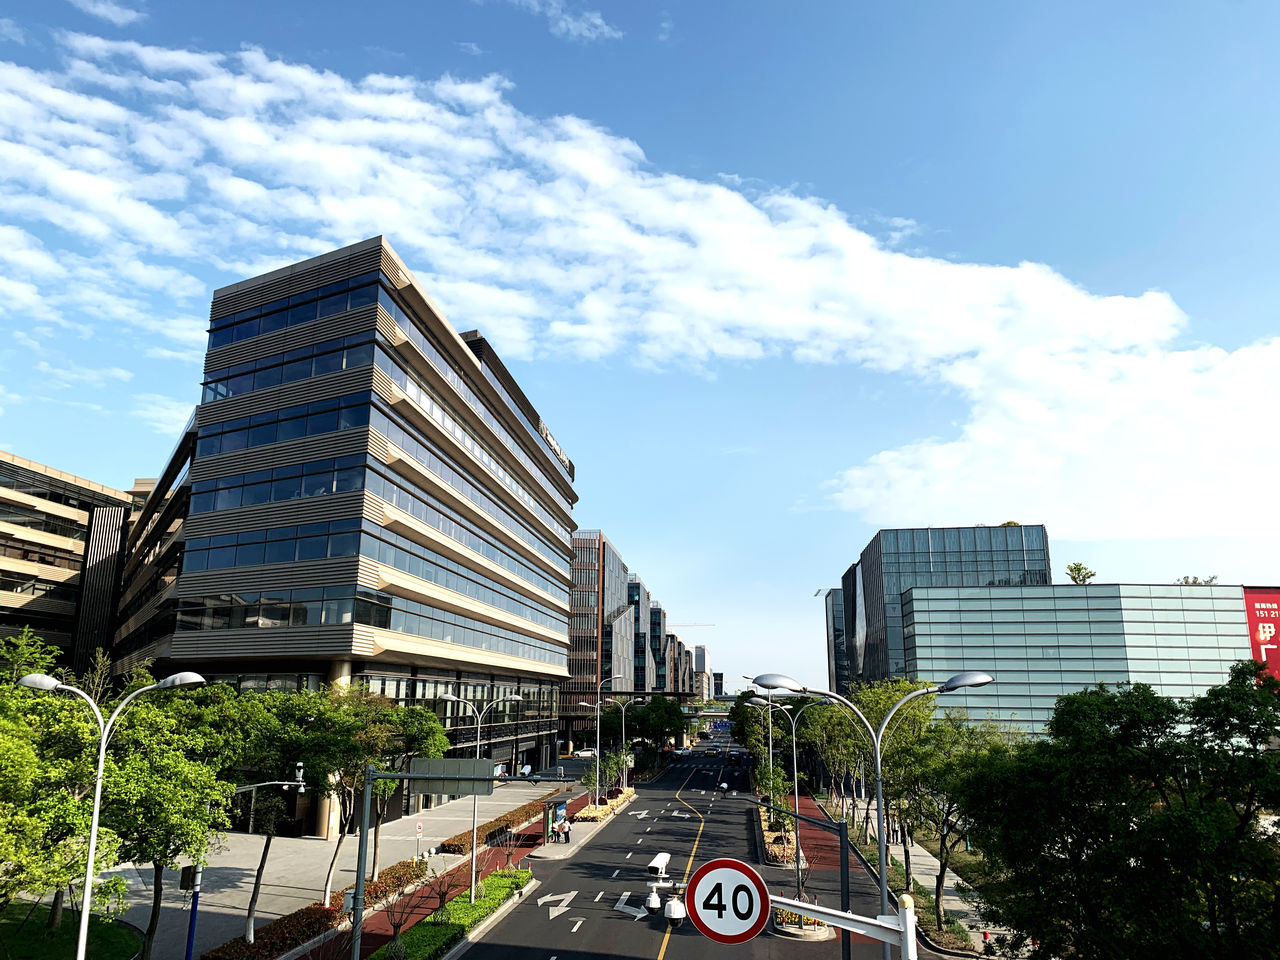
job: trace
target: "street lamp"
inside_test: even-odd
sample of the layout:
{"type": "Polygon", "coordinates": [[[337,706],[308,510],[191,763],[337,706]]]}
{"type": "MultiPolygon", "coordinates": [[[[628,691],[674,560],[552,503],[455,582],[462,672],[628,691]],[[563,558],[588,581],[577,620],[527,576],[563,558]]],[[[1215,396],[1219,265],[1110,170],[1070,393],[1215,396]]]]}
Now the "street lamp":
{"type": "MultiPolygon", "coordinates": [[[[601,759],[600,752],[601,748],[600,727],[600,704],[602,696],[602,689],[604,685],[618,679],[625,679],[620,675],[616,675],[601,680],[597,685],[597,698],[595,702],[597,742],[596,750],[595,805],[599,807],[601,771],[601,759]]],[[[591,705],[580,701],[580,706],[589,706],[591,705]]]]}
{"type": "MultiPolygon", "coordinates": [[[[798,834],[798,770],[797,735],[799,718],[809,707],[833,703],[830,699],[823,697],[807,703],[793,713],[785,713],[793,707],[790,703],[779,708],[790,721],[793,735],[792,740],[794,800],[793,810],[797,815],[794,828],[796,879],[796,899],[801,897],[801,873],[798,834]]],[[[746,701],[758,706],[767,702],[757,697],[746,701]]]]}
{"type": "MultiPolygon", "coordinates": [[[[782,674],[764,674],[754,678],[753,683],[769,690],[778,689],[824,697],[843,705],[857,716],[869,733],[872,741],[877,800],[877,832],[879,867],[880,908],[882,916],[889,913],[887,876],[888,855],[885,835],[882,766],[882,737],[890,721],[899,708],[912,699],[925,695],[952,692],[961,688],[981,686],[993,682],[994,678],[987,673],[968,671],[953,676],[940,684],[912,691],[895,703],[883,718],[878,731],[874,729],[863,713],[848,699],[836,693],[807,687],[790,677],[782,674]]],[[[890,945],[887,941],[883,945],[883,960],[890,960],[890,945]]]]}
{"type": "MultiPolygon", "coordinates": [[[[450,693],[444,693],[438,698],[452,702],[457,702],[466,706],[476,715],[476,736],[475,753],[476,759],[480,760],[480,750],[481,732],[484,715],[492,708],[503,702],[519,702],[523,699],[520,695],[514,694],[494,700],[482,710],[477,711],[475,705],[470,702],[450,693]]],[[[476,859],[478,804],[478,794],[472,793],[473,803],[471,858],[470,902],[475,903],[476,875],[476,859]]]]}
{"type": "Polygon", "coordinates": [[[41,691],[64,691],[80,697],[89,705],[99,729],[100,736],[85,879],[75,960],[85,960],[92,887],[95,870],[95,857],[106,749],[117,720],[131,701],[140,695],[157,689],[177,689],[202,685],[206,681],[199,674],[187,671],[171,675],[156,683],[141,687],[124,698],[105,723],[98,707],[91,697],[80,689],[60,682],[54,678],[43,674],[29,674],[19,679],[18,685],[41,691]]]}
{"type": "Polygon", "coordinates": [[[634,698],[620,704],[622,724],[623,777],[622,784],[624,794],[627,787],[627,783],[628,779],[627,775],[628,767],[627,765],[630,754],[629,744],[625,734],[625,720],[626,710],[630,705],[637,704],[643,704],[647,701],[643,698],[634,698]]]}
{"type": "MultiPolygon", "coordinates": [[[[773,766],[772,725],[772,689],[768,689],[766,703],[769,709],[768,738],[769,782],[772,786],[773,766]]],[[[743,674],[743,679],[751,681],[753,685],[757,685],[753,679],[743,674]]],[[[762,699],[757,697],[752,699],[762,699]]]]}

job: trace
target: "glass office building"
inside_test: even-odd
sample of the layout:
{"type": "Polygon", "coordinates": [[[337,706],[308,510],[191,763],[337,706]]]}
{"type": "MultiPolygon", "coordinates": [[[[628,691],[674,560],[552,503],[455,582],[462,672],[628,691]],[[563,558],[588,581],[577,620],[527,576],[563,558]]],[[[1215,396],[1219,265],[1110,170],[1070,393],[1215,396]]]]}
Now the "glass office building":
{"type": "Polygon", "coordinates": [[[887,529],[879,530],[842,578],[846,653],[850,678],[870,681],[907,674],[902,608],[903,593],[915,587],[1008,586],[1043,586],[1052,583],[1046,531],[1042,525],[1005,525],[968,527],[887,529]]]}
{"type": "Polygon", "coordinates": [[[1251,656],[1243,587],[1236,586],[1097,584],[957,587],[915,586],[901,594],[906,677],[937,682],[967,669],[989,672],[998,682],[938,698],[938,708],[963,707],[975,720],[988,717],[1033,733],[1041,730],[1052,712],[1056,697],[1101,683],[1148,683],[1164,696],[1194,696],[1226,680],[1231,663],[1251,656]]]}
{"type": "Polygon", "coordinates": [[[849,653],[846,643],[843,591],[840,587],[826,591],[824,598],[829,678],[829,689],[846,696],[851,678],[850,670],[849,653]]]}

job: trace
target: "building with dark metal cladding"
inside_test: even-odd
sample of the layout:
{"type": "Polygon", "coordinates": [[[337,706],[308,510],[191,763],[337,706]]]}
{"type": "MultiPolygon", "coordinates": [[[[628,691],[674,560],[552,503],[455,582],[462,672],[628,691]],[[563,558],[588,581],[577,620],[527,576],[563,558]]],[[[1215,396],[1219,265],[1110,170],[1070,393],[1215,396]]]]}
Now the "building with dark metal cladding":
{"type": "Polygon", "coordinates": [[[82,658],[73,645],[78,615],[99,614],[110,624],[123,525],[131,503],[131,495],[4,451],[0,451],[0,636],[16,635],[29,625],[35,634],[64,650],[66,660],[79,671],[85,668],[91,647],[82,658]]]}
{"type": "Polygon", "coordinates": [[[633,617],[633,666],[632,671],[633,689],[637,691],[647,691],[651,689],[656,673],[654,653],[649,641],[651,595],[643,582],[636,574],[632,573],[628,575],[627,594],[633,617]]]}
{"type": "Polygon", "coordinates": [[[158,660],[159,669],[193,669],[243,690],[293,689],[359,683],[402,703],[436,705],[455,744],[474,742],[473,715],[438,697],[448,692],[481,706],[516,693],[522,700],[494,707],[484,719],[483,750],[497,762],[542,768],[554,762],[561,685],[566,681],[574,466],[486,340],[476,332],[458,334],[383,237],[376,237],[215,291],[201,404],[130,532],[127,581],[113,653],[121,669],[140,657],[158,660]]]}
{"type": "Polygon", "coordinates": [[[849,649],[846,642],[844,608],[844,592],[842,588],[834,588],[826,591],[824,597],[827,645],[829,689],[847,696],[851,679],[849,649]]]}

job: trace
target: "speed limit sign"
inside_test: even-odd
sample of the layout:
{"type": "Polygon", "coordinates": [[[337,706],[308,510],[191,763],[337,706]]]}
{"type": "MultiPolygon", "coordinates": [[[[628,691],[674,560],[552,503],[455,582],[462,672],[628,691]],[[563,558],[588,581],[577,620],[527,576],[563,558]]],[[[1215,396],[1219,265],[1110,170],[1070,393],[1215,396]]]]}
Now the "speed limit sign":
{"type": "Polygon", "coordinates": [[[770,899],[765,883],[751,866],[737,860],[722,858],[709,861],[698,868],[690,878],[685,897],[687,913],[693,926],[706,936],[722,944],[739,944],[749,941],[761,932],[767,924],[770,899]]]}

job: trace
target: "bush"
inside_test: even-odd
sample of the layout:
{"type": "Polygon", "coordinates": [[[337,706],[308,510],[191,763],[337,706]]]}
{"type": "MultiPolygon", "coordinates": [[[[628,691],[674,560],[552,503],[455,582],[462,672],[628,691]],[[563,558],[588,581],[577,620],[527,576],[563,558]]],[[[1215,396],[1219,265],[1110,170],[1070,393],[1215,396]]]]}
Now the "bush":
{"type": "MultiPolygon", "coordinates": [[[[529,821],[541,815],[545,801],[557,796],[560,791],[552,791],[540,799],[529,802],[514,810],[495,819],[480,825],[477,829],[477,836],[481,843],[488,843],[493,836],[505,830],[514,830],[529,821]]],[[[442,842],[440,846],[441,852],[464,855],[471,853],[471,831],[467,830],[451,837],[442,842]]]]}
{"type": "MultiPolygon", "coordinates": [[[[467,895],[460,894],[433,914],[431,918],[408,929],[401,937],[405,950],[406,960],[436,960],[461,940],[466,933],[490,915],[519,889],[526,885],[532,877],[531,871],[523,870],[495,871],[486,880],[485,895],[472,904],[467,895]]],[[[389,955],[390,943],[373,954],[371,960],[385,960],[389,955]]]]}
{"type": "Polygon", "coordinates": [[[201,960],[270,960],[322,934],[336,925],[340,918],[339,912],[332,908],[313,904],[278,919],[255,931],[255,943],[249,944],[239,937],[202,954],[201,960]]]}

